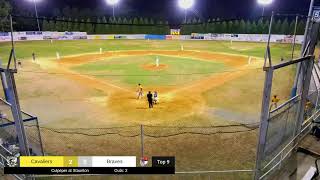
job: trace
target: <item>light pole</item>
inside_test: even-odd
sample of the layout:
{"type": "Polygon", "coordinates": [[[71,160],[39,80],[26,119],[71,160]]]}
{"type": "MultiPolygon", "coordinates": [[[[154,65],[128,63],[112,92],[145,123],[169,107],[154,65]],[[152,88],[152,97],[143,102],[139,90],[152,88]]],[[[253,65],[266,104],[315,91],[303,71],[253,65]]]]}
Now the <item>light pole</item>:
{"type": "Polygon", "coordinates": [[[187,21],[187,10],[191,8],[194,4],[195,1],[193,0],[179,0],[178,3],[179,7],[183,9],[184,9],[185,13],[185,18],[184,23],[188,22],[187,21]]]}
{"type": "Polygon", "coordinates": [[[39,0],[30,0],[28,1],[33,1],[34,5],[35,12],[37,21],[38,29],[39,33],[41,30],[39,20],[37,8],[36,2],[41,1],[39,0]]]}
{"type": "Polygon", "coordinates": [[[120,0],[106,0],[109,5],[112,6],[113,12],[113,18],[115,21],[115,5],[119,3],[120,0]]]}
{"type": "Polygon", "coordinates": [[[262,5],[263,9],[262,14],[262,18],[264,16],[265,10],[265,6],[269,5],[274,1],[272,0],[258,0],[258,2],[257,0],[258,4],[262,5]]]}

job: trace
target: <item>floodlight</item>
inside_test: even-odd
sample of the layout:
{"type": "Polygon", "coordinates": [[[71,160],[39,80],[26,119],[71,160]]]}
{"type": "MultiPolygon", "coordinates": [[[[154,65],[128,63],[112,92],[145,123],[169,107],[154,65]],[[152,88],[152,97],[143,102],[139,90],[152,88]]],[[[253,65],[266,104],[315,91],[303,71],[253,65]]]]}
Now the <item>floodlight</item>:
{"type": "Polygon", "coordinates": [[[115,5],[119,3],[120,0],[106,0],[107,4],[111,5],[113,10],[113,18],[115,22],[115,5]]]}
{"type": "Polygon", "coordinates": [[[107,2],[108,4],[113,6],[119,3],[119,0],[107,0],[107,2]]]}
{"type": "Polygon", "coordinates": [[[42,1],[40,0],[27,0],[34,3],[34,7],[37,21],[38,29],[38,31],[41,31],[40,26],[38,15],[38,12],[36,3],[42,1]]]}
{"type": "Polygon", "coordinates": [[[263,9],[262,14],[262,16],[264,16],[265,10],[265,6],[269,5],[274,1],[272,0],[257,0],[258,3],[262,5],[263,9]]]}
{"type": "Polygon", "coordinates": [[[179,0],[178,3],[181,8],[186,10],[190,8],[194,5],[194,0],[179,0]]]}
{"type": "Polygon", "coordinates": [[[258,3],[262,5],[268,5],[272,3],[274,1],[272,0],[258,0],[258,3]]]}

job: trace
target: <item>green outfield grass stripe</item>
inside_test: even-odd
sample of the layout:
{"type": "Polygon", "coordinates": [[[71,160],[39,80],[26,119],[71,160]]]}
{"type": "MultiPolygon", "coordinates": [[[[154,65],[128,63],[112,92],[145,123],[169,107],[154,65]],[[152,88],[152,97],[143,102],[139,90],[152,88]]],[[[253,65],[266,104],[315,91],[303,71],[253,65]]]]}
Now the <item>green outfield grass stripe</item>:
{"type": "MultiPolygon", "coordinates": [[[[265,43],[234,42],[232,43],[224,41],[151,41],[149,42],[145,40],[79,40],[75,41],[53,41],[52,45],[49,41],[34,41],[16,42],[16,55],[18,59],[31,59],[33,51],[38,58],[56,58],[56,52],[59,52],[62,57],[67,56],[88,53],[98,53],[101,47],[104,51],[115,51],[138,50],[181,50],[181,45],[183,45],[185,50],[216,52],[232,54],[237,54],[247,56],[253,56],[263,58],[265,53],[266,46],[265,43]]],[[[291,44],[271,44],[271,50],[272,58],[276,61],[280,61],[281,57],[288,60],[291,56],[291,44]]],[[[3,61],[3,63],[7,62],[10,53],[11,47],[9,42],[0,43],[0,57],[3,61]]],[[[296,55],[298,56],[300,52],[296,51],[296,55]]],[[[296,49],[301,48],[298,44],[296,49]]]]}

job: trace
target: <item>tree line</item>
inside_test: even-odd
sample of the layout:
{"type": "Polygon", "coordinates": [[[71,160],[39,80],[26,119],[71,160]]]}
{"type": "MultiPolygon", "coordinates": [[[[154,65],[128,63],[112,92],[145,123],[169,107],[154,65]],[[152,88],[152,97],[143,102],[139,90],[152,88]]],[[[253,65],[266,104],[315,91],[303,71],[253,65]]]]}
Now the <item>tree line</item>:
{"type": "Polygon", "coordinates": [[[50,21],[44,20],[42,23],[42,31],[58,31],[62,32],[67,31],[77,31],[86,32],[89,34],[156,34],[163,35],[170,34],[170,27],[168,21],[157,21],[153,19],[149,18],[126,18],[118,17],[114,19],[113,17],[105,18],[107,17],[97,18],[97,20],[93,22],[90,18],[78,20],[76,17],[75,19],[69,18],[63,18],[55,20],[48,20],[50,21]]]}
{"type": "MultiPolygon", "coordinates": [[[[225,20],[225,21],[217,19],[209,19],[206,23],[202,23],[199,19],[194,18],[189,20],[181,26],[181,33],[185,35],[189,35],[192,33],[220,33],[243,34],[268,34],[270,21],[266,20],[260,19],[256,21],[244,20],[243,19],[239,20],[225,20]]],[[[293,35],[294,33],[296,21],[294,20],[289,21],[286,17],[286,19],[279,19],[274,22],[272,26],[272,34],[276,34],[293,35]]],[[[300,35],[304,34],[306,23],[304,19],[301,19],[297,25],[297,34],[300,35]]]]}
{"type": "MultiPolygon", "coordinates": [[[[79,19],[63,18],[55,20],[46,20],[42,21],[42,31],[79,31],[86,32],[89,34],[157,34],[161,35],[170,34],[170,24],[166,21],[158,21],[148,18],[127,18],[118,17],[115,19],[111,17],[107,17],[97,18],[97,20],[93,22],[90,18],[78,20],[79,19]]],[[[226,20],[212,19],[204,23],[199,19],[194,18],[188,20],[187,23],[180,25],[182,35],[189,35],[192,33],[220,33],[243,34],[268,34],[269,28],[269,20],[260,19],[256,21],[244,20],[226,20]]],[[[295,20],[279,19],[274,22],[272,29],[272,34],[278,34],[293,35],[295,28],[295,20]]],[[[301,19],[297,25],[297,34],[300,35],[304,34],[306,20],[301,19]]]]}
{"type": "Polygon", "coordinates": [[[12,8],[11,7],[9,3],[9,2],[2,0],[0,0],[0,31],[4,31],[8,29],[9,27],[9,23],[7,19],[8,18],[3,18],[5,17],[9,14],[12,8]]]}
{"type": "MultiPolygon", "coordinates": [[[[193,17],[189,19],[184,23],[180,25],[173,25],[168,23],[168,21],[156,19],[157,17],[152,18],[136,17],[117,17],[116,19],[104,15],[102,10],[88,10],[66,7],[61,10],[54,8],[48,17],[52,17],[56,20],[41,20],[41,26],[43,31],[85,31],[89,34],[166,34],[170,34],[170,28],[181,28],[181,34],[185,35],[189,35],[192,33],[222,33],[245,34],[268,34],[269,21],[267,18],[255,20],[242,19],[234,20],[221,20],[218,18],[205,21],[193,17]]],[[[10,31],[10,24],[8,20],[8,16],[11,12],[16,15],[30,17],[34,16],[33,8],[28,9],[18,1],[0,0],[0,31],[10,31]]],[[[275,19],[272,30],[272,34],[294,34],[295,24],[295,19],[275,19]]],[[[14,31],[32,31],[37,30],[37,26],[36,19],[24,18],[16,18],[14,20],[14,31]]],[[[297,30],[298,35],[304,34],[305,23],[305,19],[300,19],[298,23],[297,30]]]]}

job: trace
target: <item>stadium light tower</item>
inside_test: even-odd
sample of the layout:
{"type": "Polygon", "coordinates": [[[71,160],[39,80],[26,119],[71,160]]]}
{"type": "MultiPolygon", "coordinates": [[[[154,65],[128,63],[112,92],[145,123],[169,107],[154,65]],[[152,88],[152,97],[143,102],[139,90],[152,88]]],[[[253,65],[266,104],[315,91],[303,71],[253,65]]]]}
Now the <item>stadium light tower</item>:
{"type": "Polygon", "coordinates": [[[113,18],[115,21],[115,7],[119,2],[121,0],[106,0],[108,4],[112,6],[113,10],[113,18]]]}
{"type": "Polygon", "coordinates": [[[30,2],[33,1],[34,5],[35,12],[37,21],[38,29],[38,31],[41,31],[39,20],[38,16],[37,5],[36,6],[37,2],[41,1],[39,0],[29,0],[30,2]]]}
{"type": "Polygon", "coordinates": [[[194,0],[179,0],[178,3],[179,7],[183,9],[184,9],[185,13],[185,24],[187,21],[187,10],[191,8],[194,4],[194,0]]]}
{"type": "Polygon", "coordinates": [[[262,16],[264,16],[265,8],[265,6],[269,5],[274,1],[272,0],[258,0],[258,2],[261,6],[262,4],[263,9],[262,14],[262,16]]]}

